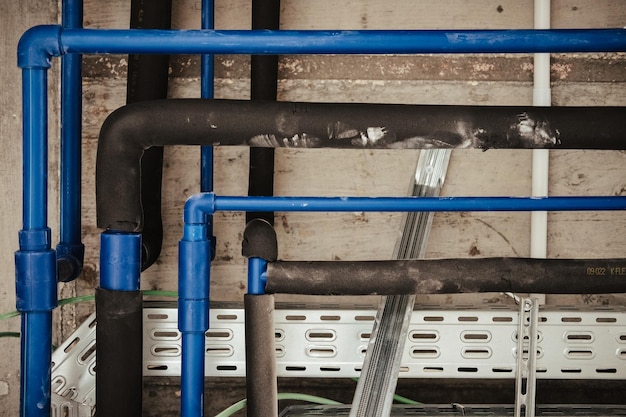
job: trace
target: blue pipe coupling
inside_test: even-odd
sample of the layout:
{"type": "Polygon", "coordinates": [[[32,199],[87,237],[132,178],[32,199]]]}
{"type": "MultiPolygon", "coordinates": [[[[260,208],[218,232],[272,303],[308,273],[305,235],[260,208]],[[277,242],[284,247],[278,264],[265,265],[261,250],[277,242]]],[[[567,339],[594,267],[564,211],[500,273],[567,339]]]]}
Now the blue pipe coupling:
{"type": "Polygon", "coordinates": [[[209,301],[211,245],[206,235],[206,225],[202,224],[185,225],[185,232],[183,238],[179,243],[179,331],[184,332],[205,332],[209,327],[209,301]]]}
{"type": "Polygon", "coordinates": [[[19,244],[20,250],[15,253],[16,279],[16,305],[18,310],[23,312],[36,311],[50,311],[57,306],[57,268],[55,251],[50,249],[50,229],[46,227],[41,229],[21,230],[19,234],[19,244]]]}
{"type": "Polygon", "coordinates": [[[133,233],[110,231],[105,231],[101,235],[100,270],[100,287],[107,290],[128,291],[138,291],[140,287],[141,253],[142,255],[141,235],[137,233],[133,233]]]}

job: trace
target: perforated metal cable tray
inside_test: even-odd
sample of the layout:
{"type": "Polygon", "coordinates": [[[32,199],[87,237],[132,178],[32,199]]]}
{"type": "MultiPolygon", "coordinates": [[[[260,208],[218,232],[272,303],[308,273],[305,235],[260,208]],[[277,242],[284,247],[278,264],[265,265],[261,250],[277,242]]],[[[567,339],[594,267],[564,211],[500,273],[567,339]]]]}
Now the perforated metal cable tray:
{"type": "MultiPolygon", "coordinates": [[[[515,378],[518,306],[492,308],[464,306],[454,310],[448,306],[425,306],[413,312],[403,357],[400,378],[515,378]]],[[[358,377],[376,313],[374,308],[342,308],[321,306],[317,308],[276,308],[275,315],[277,372],[280,377],[358,377]]],[[[543,309],[539,313],[537,378],[544,379],[626,379],[626,309],[600,306],[586,309],[568,307],[543,309]]],[[[95,316],[91,315],[53,354],[52,378],[53,408],[61,415],[83,417],[95,403],[95,316]]],[[[245,376],[244,314],[243,308],[213,308],[210,313],[211,327],[206,336],[206,376],[245,376]]],[[[148,304],[153,306],[144,309],[144,376],[180,376],[181,339],[177,326],[177,309],[170,305],[148,304]]]]}

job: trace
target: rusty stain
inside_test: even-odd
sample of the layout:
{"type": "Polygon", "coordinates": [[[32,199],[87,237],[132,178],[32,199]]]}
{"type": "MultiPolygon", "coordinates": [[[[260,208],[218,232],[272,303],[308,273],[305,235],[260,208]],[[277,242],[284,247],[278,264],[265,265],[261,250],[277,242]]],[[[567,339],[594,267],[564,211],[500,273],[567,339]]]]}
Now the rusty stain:
{"type": "Polygon", "coordinates": [[[475,242],[471,244],[469,251],[469,255],[472,256],[476,256],[481,254],[481,253],[476,244],[476,242],[475,242]]]}
{"type": "Polygon", "coordinates": [[[281,218],[281,224],[286,234],[291,234],[292,231],[290,226],[285,215],[282,215],[281,218]]]}
{"type": "Polygon", "coordinates": [[[490,77],[490,73],[495,69],[495,65],[491,63],[483,62],[472,63],[472,73],[473,77],[482,79],[486,79],[490,77]]]}
{"type": "Polygon", "coordinates": [[[551,65],[551,71],[559,80],[563,80],[567,78],[569,74],[572,70],[572,68],[570,64],[562,63],[555,63],[551,65]]]}

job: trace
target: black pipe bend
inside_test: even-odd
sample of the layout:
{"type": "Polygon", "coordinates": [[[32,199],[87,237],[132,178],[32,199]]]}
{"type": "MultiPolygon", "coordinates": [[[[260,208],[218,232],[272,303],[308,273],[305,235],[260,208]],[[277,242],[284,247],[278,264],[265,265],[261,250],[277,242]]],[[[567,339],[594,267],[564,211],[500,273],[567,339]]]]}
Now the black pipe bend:
{"type": "Polygon", "coordinates": [[[187,99],[177,99],[133,103],[114,111],[104,122],[98,143],[96,174],[97,223],[99,228],[140,233],[144,227],[140,193],[141,158],[144,150],[154,146],[181,145],[236,145],[264,147],[383,149],[430,148],[540,148],[625,150],[626,109],[622,107],[513,107],[305,103],[187,99]]]}

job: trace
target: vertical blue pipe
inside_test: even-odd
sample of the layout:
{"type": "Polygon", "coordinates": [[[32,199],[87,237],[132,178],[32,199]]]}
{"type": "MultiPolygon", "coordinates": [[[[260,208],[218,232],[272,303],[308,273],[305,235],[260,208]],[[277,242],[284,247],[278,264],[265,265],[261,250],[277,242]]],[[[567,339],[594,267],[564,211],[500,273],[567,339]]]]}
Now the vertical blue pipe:
{"type": "Polygon", "coordinates": [[[261,258],[255,257],[251,257],[248,261],[248,286],[247,293],[249,294],[260,295],[265,294],[266,272],[267,268],[267,261],[261,258]]]}
{"type": "Polygon", "coordinates": [[[48,171],[47,134],[48,125],[47,120],[47,70],[43,68],[25,68],[22,72],[23,110],[23,226],[25,230],[34,229],[42,229],[46,227],[47,215],[47,177],[48,171]]]}
{"type": "Polygon", "coordinates": [[[183,233],[183,237],[179,243],[179,290],[178,313],[178,325],[182,335],[181,382],[181,417],[203,417],[205,353],[205,334],[209,327],[210,254],[210,242],[207,238],[207,224],[202,224],[185,224],[183,233]]]}
{"type": "Polygon", "coordinates": [[[51,380],[52,312],[57,303],[56,257],[54,251],[50,250],[50,231],[47,227],[47,175],[48,165],[47,142],[47,68],[43,67],[23,68],[22,75],[23,111],[23,228],[19,233],[20,249],[15,255],[16,269],[16,290],[17,308],[22,314],[21,360],[20,415],[24,417],[46,417],[50,415],[51,380]]]}
{"type": "MultiPolygon", "coordinates": [[[[209,326],[208,319],[208,305],[209,283],[207,274],[207,287],[206,291],[207,303],[206,308],[207,314],[206,329],[201,332],[189,332],[183,333],[182,344],[182,375],[188,375],[182,378],[181,396],[181,416],[203,416],[205,333],[209,326]]],[[[214,185],[214,175],[213,171],[214,161],[214,148],[210,146],[201,146],[201,192],[212,192],[214,185]]],[[[209,99],[214,97],[214,54],[203,54],[201,58],[201,98],[209,99]]],[[[214,29],[214,0],[202,0],[201,13],[201,29],[214,29]]],[[[211,218],[207,225],[205,235],[212,243],[213,248],[207,256],[207,262],[210,262],[211,253],[214,253],[215,244],[211,218]]]]}
{"type": "MultiPolygon", "coordinates": [[[[77,278],[81,271],[84,255],[84,246],[81,241],[81,167],[82,163],[81,144],[82,126],[81,122],[82,108],[82,56],[78,54],[69,54],[62,57],[61,66],[61,106],[60,165],[60,241],[57,247],[57,257],[67,265],[60,269],[59,278],[64,281],[69,281],[77,278]]],[[[62,6],[62,28],[83,28],[83,5],[82,0],[64,0],[62,6]]]]}
{"type": "MultiPolygon", "coordinates": [[[[210,54],[201,55],[201,98],[214,98],[214,55],[210,54]]],[[[201,146],[201,192],[207,192],[213,191],[213,146],[201,146]]],[[[201,23],[202,29],[214,29],[214,0],[202,0],[201,23]]]]}
{"type": "Polygon", "coordinates": [[[22,313],[21,333],[22,337],[21,343],[20,410],[20,417],[49,417],[51,413],[51,384],[50,380],[52,347],[52,316],[50,312],[33,311],[22,313]]]}

